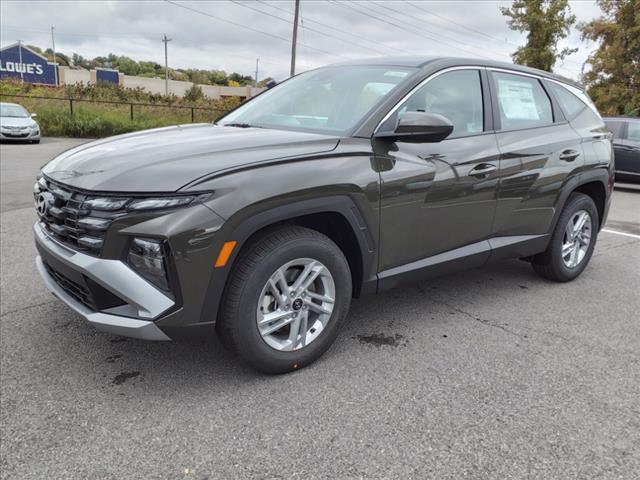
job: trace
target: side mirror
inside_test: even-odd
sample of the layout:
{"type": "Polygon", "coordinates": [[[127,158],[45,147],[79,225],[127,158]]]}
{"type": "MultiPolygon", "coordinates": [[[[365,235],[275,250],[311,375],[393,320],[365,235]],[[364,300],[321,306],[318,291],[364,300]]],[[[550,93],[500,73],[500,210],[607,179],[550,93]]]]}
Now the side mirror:
{"type": "Polygon", "coordinates": [[[37,113],[32,113],[30,114],[31,118],[35,118],[37,117],[37,113]]]}
{"type": "Polygon", "coordinates": [[[375,138],[406,142],[423,143],[434,143],[442,141],[450,135],[454,128],[451,122],[445,117],[439,114],[416,111],[412,111],[406,113],[402,116],[393,132],[382,132],[375,135],[375,138]]]}

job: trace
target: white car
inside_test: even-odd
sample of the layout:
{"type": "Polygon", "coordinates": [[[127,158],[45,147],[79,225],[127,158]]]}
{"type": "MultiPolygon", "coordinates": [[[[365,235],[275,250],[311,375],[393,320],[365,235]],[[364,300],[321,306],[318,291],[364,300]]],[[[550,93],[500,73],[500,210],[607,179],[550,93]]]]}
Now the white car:
{"type": "Polygon", "coordinates": [[[20,105],[11,103],[0,103],[0,140],[12,140],[23,141],[31,143],[40,143],[40,128],[34,119],[37,115],[34,113],[30,114],[25,108],[20,105]]]}

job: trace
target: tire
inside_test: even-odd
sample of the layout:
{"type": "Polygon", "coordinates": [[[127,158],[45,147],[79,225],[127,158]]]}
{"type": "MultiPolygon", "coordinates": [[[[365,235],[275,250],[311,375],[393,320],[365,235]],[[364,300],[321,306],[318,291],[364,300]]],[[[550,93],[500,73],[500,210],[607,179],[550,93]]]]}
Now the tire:
{"type": "Polygon", "coordinates": [[[542,277],[552,281],[563,282],[571,281],[580,275],[590,261],[597,239],[599,228],[599,216],[594,201],[587,195],[575,192],[570,195],[559,217],[546,251],[533,257],[532,262],[533,270],[542,277]],[[588,244],[583,250],[585,234],[584,230],[573,243],[579,248],[568,248],[563,256],[563,248],[572,242],[567,232],[570,221],[574,228],[581,219],[582,211],[588,215],[584,229],[590,221],[590,230],[588,244]],[[566,254],[568,250],[573,253],[566,254]]]}
{"type": "Polygon", "coordinates": [[[314,230],[297,226],[284,226],[270,229],[250,240],[242,250],[234,265],[223,296],[221,312],[216,325],[216,331],[223,344],[252,367],[265,373],[280,374],[303,368],[318,359],[332,344],[337,336],[349,309],[352,291],[352,281],[348,262],[339,247],[328,237],[314,230]],[[284,289],[295,285],[296,275],[301,275],[310,268],[308,276],[314,276],[316,271],[320,272],[309,288],[293,296],[287,296],[284,289]],[[288,286],[283,288],[281,282],[275,281],[276,293],[267,285],[279,272],[284,272],[288,286]],[[289,317],[258,327],[258,321],[264,323],[269,315],[286,314],[285,310],[292,312],[289,317]],[[271,328],[277,327],[280,321],[289,321],[296,313],[299,324],[294,321],[271,334],[264,334],[271,328]],[[328,301],[332,294],[335,301],[331,303],[311,298],[312,294],[328,301]],[[299,327],[301,333],[294,335],[293,329],[299,327]],[[332,313],[316,313],[319,308],[332,313]],[[307,267],[300,263],[308,261],[307,267]]]}

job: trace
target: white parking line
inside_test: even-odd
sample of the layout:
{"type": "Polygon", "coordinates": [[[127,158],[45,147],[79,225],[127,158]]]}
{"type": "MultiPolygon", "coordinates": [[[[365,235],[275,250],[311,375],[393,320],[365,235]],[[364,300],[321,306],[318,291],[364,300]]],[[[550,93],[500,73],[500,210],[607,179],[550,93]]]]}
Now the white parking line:
{"type": "Polygon", "coordinates": [[[619,235],[631,237],[633,238],[640,239],[640,235],[623,232],[618,231],[614,230],[606,229],[602,229],[603,232],[605,232],[619,235]]]}

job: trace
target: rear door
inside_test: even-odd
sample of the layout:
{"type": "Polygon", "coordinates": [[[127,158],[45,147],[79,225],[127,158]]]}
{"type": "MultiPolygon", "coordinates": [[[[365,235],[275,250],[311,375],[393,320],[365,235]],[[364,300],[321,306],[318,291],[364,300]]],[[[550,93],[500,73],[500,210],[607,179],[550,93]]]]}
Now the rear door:
{"type": "Polygon", "coordinates": [[[498,198],[494,230],[495,236],[511,236],[542,235],[548,232],[554,215],[557,198],[563,186],[570,176],[580,170],[585,160],[581,137],[568,122],[556,102],[547,90],[541,79],[531,75],[496,69],[490,72],[497,142],[500,153],[500,174],[498,190],[498,198]]]}

